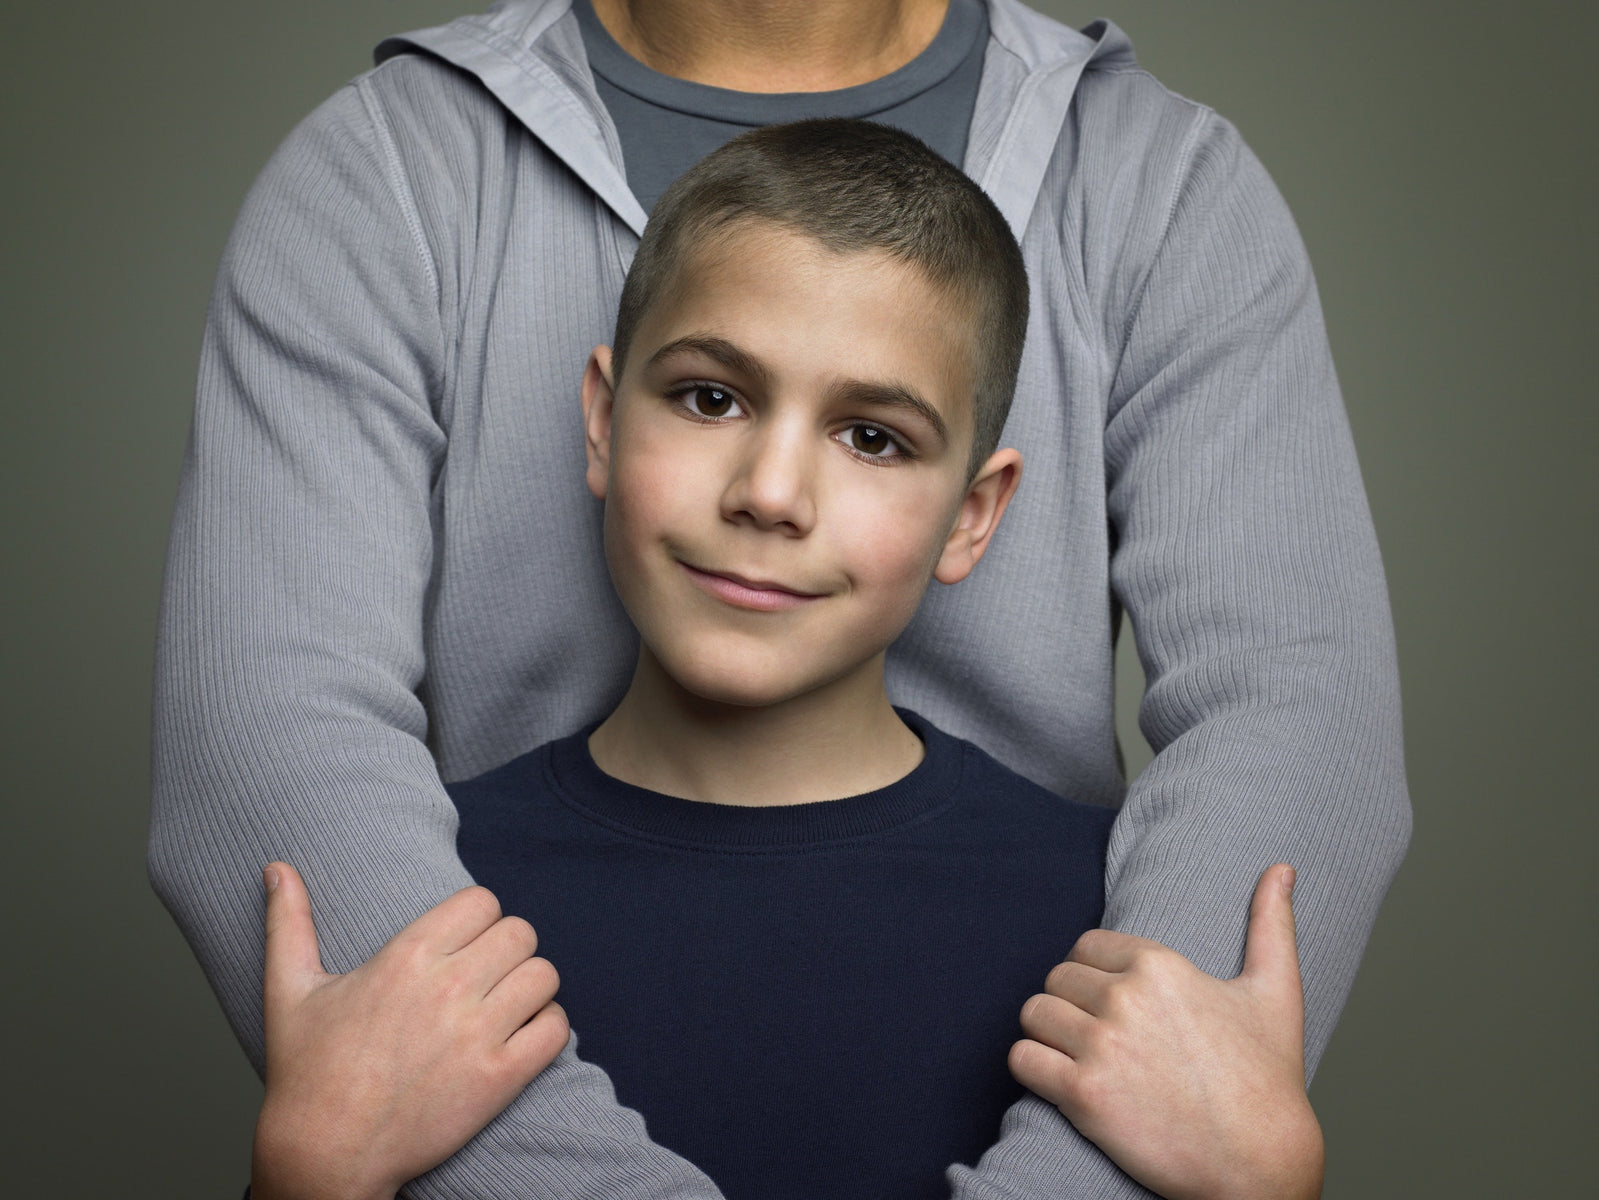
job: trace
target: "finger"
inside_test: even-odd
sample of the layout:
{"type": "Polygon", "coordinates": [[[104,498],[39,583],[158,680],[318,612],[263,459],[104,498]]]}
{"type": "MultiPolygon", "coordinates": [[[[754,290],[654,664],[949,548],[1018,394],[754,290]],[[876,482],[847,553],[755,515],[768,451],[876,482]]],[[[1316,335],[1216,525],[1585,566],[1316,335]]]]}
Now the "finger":
{"type": "Polygon", "coordinates": [[[528,958],[498,982],[484,1000],[485,1019],[508,1040],[522,1026],[553,1000],[559,988],[559,975],[552,963],[543,958],[528,958]]]}
{"type": "Polygon", "coordinates": [[[266,888],[263,1002],[268,1013],[279,1003],[291,1001],[308,990],[323,974],[309,896],[303,881],[294,867],[282,862],[273,862],[263,869],[263,882],[266,888]]]}
{"type": "Polygon", "coordinates": [[[1080,963],[1106,971],[1122,971],[1128,969],[1140,954],[1159,945],[1146,939],[1109,930],[1096,928],[1082,934],[1069,952],[1066,960],[1080,963]]]}
{"type": "Polygon", "coordinates": [[[1095,1018],[1071,1002],[1049,994],[1039,994],[1031,997],[1023,1006],[1020,1016],[1021,1029],[1028,1037],[1055,1050],[1073,1057],[1079,1057],[1085,1052],[1095,1018]]]}
{"type": "Polygon", "coordinates": [[[456,952],[455,956],[469,967],[471,977],[485,995],[508,974],[530,959],[536,951],[538,940],[533,927],[522,917],[510,916],[501,918],[476,937],[473,941],[456,952]]]}
{"type": "Polygon", "coordinates": [[[1093,1015],[1100,1015],[1104,1012],[1107,993],[1114,980],[1113,974],[1080,962],[1068,960],[1054,967],[1045,980],[1044,991],[1050,995],[1058,997],[1093,1015]]]}
{"type": "Polygon", "coordinates": [[[449,896],[408,925],[397,938],[420,940],[433,950],[446,954],[453,953],[470,944],[501,918],[500,904],[492,892],[480,886],[469,886],[449,896]]]}
{"type": "Polygon", "coordinates": [[[1050,1103],[1064,1109],[1070,1105],[1078,1074],[1078,1066],[1069,1056],[1036,1041],[1023,1039],[1011,1047],[1007,1062],[1012,1075],[1018,1082],[1050,1103]]]}
{"type": "Polygon", "coordinates": [[[1282,995],[1302,996],[1291,894],[1295,879],[1294,869],[1286,864],[1276,864],[1264,872],[1254,893],[1246,942],[1243,976],[1282,995]]]}
{"type": "Polygon", "coordinates": [[[560,1004],[550,1001],[534,1017],[519,1028],[506,1043],[506,1054],[524,1085],[555,1060],[570,1038],[569,1018],[560,1004]]]}

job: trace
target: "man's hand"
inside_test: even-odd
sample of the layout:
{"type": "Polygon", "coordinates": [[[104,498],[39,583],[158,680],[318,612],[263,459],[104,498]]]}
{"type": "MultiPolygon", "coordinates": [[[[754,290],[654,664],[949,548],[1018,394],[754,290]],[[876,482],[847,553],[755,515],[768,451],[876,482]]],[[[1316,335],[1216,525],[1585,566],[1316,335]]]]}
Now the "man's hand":
{"type": "Polygon", "coordinates": [[[390,1200],[402,1184],[447,1159],[504,1108],[563,1049],[569,1032],[564,1011],[552,1001],[559,979],[549,961],[532,957],[537,936],[525,920],[501,916],[497,899],[481,886],[458,891],[399,932],[372,959],[346,976],[322,971],[308,893],[295,869],[275,862],[264,870],[267,889],[265,983],[266,1092],[255,1132],[251,1200],[390,1200]]]}
{"type": "Polygon", "coordinates": [[[1132,1177],[1168,1200],[1277,1200],[1319,1197],[1325,1160],[1321,1131],[1304,1090],[1303,1005],[1291,901],[1294,869],[1280,863],[1264,872],[1253,899],[1243,972],[1232,981],[1214,979],[1159,943],[1104,930],[1088,931],[1021,1011],[1024,1039],[1013,1045],[1008,1062],[1017,1080],[1050,1102],[1132,1177]]]}

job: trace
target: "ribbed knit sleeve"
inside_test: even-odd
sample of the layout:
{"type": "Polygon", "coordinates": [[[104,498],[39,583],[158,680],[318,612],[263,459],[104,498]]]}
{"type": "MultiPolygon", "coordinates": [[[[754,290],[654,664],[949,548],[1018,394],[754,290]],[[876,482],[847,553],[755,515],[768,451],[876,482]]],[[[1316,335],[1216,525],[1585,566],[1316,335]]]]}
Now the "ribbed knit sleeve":
{"type": "Polygon", "coordinates": [[[1230,125],[1206,112],[1195,127],[1161,244],[1134,305],[1112,393],[1106,440],[1108,507],[1117,543],[1111,559],[1111,584],[1130,616],[1148,683],[1139,723],[1156,756],[1130,789],[1110,847],[1107,925],[1169,944],[1209,973],[1230,977],[1240,969],[1248,900],[1261,869],[1281,859],[1300,869],[1295,901],[1307,1003],[1307,1068],[1313,1071],[1344,1003],[1376,913],[1409,842],[1410,810],[1404,776],[1396,656],[1383,572],[1308,258],[1288,211],[1267,174],[1230,125]]]}
{"type": "MultiPolygon", "coordinates": [[[[1105,433],[1112,588],[1131,618],[1148,683],[1139,724],[1157,756],[1133,783],[1113,830],[1107,867],[1106,927],[1163,942],[1216,977],[1240,971],[1250,896],[1263,868],[1287,860],[1300,871],[1294,902],[1305,991],[1307,1074],[1314,1070],[1344,1004],[1379,906],[1409,843],[1410,811],[1404,776],[1396,659],[1383,573],[1307,255],[1286,206],[1264,170],[1230,124],[1147,83],[1114,92],[1131,125],[1151,130],[1181,118],[1187,134],[1150,140],[1142,156],[1136,139],[1084,139],[1078,169],[1096,179],[1130,179],[1132,191],[1104,190],[1124,210],[1098,225],[1090,204],[1076,213],[1104,342],[1115,366],[1105,433]]],[[[1070,1197],[1082,1200],[1149,1196],[1043,1101],[1030,1096],[1008,1112],[1000,1139],[974,1170],[952,1169],[956,1195],[969,1198],[1070,1197]]]]}
{"type": "MultiPolygon", "coordinates": [[[[326,969],[343,973],[362,962],[403,925],[470,880],[455,854],[456,817],[425,741],[423,611],[435,565],[433,497],[447,443],[435,410],[450,339],[440,316],[440,280],[380,115],[362,82],[338,93],[289,137],[250,193],[224,256],[208,316],[193,421],[170,544],[157,653],[150,872],[155,887],[190,941],[238,1036],[259,1069],[262,1059],[260,991],[263,949],[260,867],[273,858],[296,864],[310,886],[326,969]]],[[[685,1162],[649,1142],[638,1115],[617,1105],[608,1079],[569,1050],[463,1152],[407,1190],[416,1197],[715,1196],[713,1185],[685,1162]]]]}

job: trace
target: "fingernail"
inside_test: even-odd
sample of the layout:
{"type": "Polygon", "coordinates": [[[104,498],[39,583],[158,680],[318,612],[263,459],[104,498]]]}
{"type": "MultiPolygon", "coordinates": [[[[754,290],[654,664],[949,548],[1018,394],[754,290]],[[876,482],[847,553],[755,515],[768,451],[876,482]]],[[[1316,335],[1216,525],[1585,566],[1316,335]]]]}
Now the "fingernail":
{"type": "Polygon", "coordinates": [[[279,873],[275,867],[268,865],[263,869],[263,880],[265,888],[269,893],[275,891],[279,884],[280,880],[279,873]]]}
{"type": "Polygon", "coordinates": [[[1290,864],[1283,874],[1282,885],[1285,895],[1291,897],[1295,886],[1297,876],[1294,868],[1290,864]]]}

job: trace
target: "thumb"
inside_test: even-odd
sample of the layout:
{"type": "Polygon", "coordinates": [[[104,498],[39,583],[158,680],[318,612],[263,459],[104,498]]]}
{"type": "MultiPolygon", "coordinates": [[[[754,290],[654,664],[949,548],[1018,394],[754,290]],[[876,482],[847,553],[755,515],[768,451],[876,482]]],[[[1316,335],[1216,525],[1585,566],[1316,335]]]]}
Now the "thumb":
{"type": "Polygon", "coordinates": [[[273,862],[263,870],[263,880],[266,890],[265,933],[264,1006],[269,1016],[278,1004],[296,999],[311,988],[323,975],[316,933],[312,918],[309,896],[304,883],[295,868],[283,862],[273,862]]]}
{"type": "Polygon", "coordinates": [[[1294,1005],[1302,1009],[1302,990],[1297,951],[1294,917],[1291,896],[1296,876],[1294,868],[1286,864],[1276,864],[1265,871],[1257,885],[1252,902],[1244,959],[1243,976],[1285,997],[1291,994],[1294,1005]]]}

